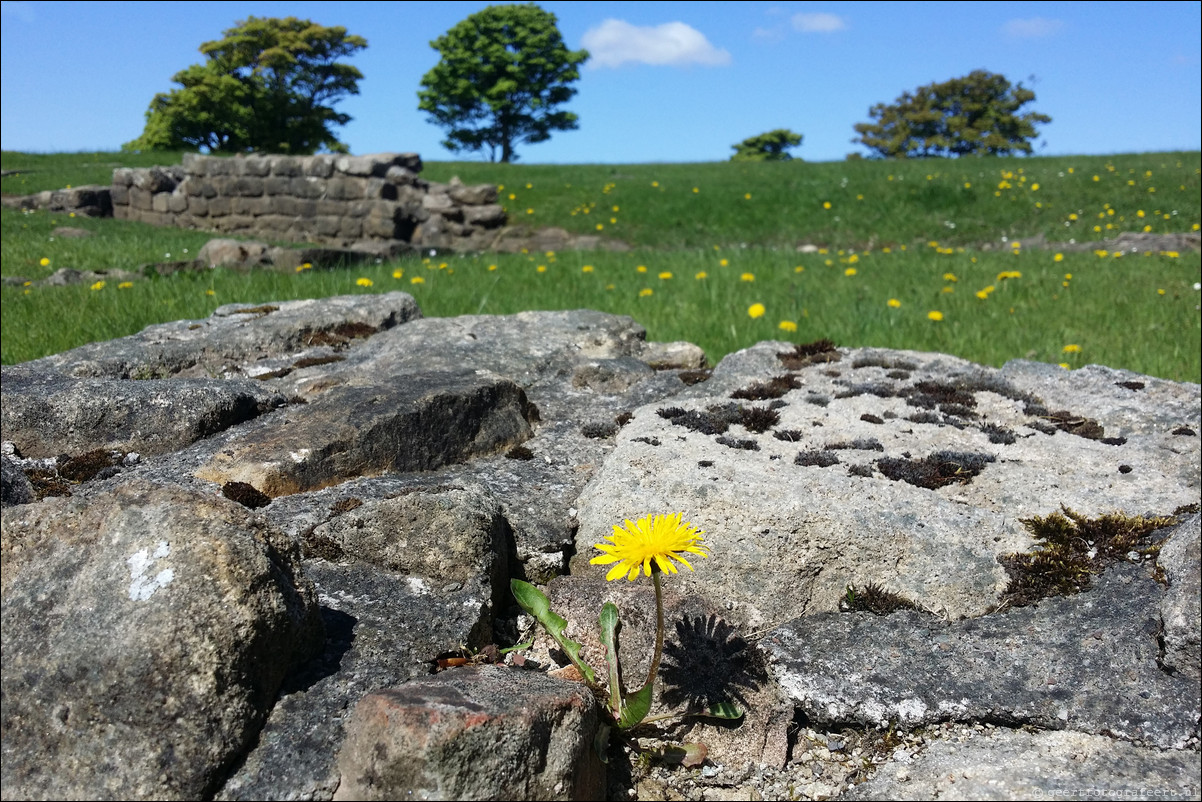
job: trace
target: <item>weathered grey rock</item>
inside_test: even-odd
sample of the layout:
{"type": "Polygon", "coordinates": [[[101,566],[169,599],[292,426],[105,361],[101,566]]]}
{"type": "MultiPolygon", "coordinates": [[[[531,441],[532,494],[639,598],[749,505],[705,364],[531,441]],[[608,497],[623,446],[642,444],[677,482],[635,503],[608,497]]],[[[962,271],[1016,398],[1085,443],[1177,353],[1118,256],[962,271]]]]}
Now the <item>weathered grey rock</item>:
{"type": "Polygon", "coordinates": [[[396,799],[400,798],[572,800],[604,798],[605,788],[603,768],[592,747],[598,721],[594,696],[584,685],[550,678],[540,673],[486,666],[449,671],[367,696],[355,707],[338,761],[343,780],[334,799],[396,799]]]}
{"type": "Polygon", "coordinates": [[[615,450],[578,500],[581,554],[610,534],[612,524],[656,512],[680,512],[706,532],[717,579],[682,576],[683,592],[697,592],[728,609],[731,620],[758,628],[805,614],[836,609],[848,585],[877,584],[951,617],[980,615],[995,606],[1009,579],[996,557],[1029,549],[1033,541],[1019,519],[1056,512],[1063,504],[1089,517],[1111,512],[1167,514],[1198,499],[1199,438],[1173,435],[1174,427],[1199,427],[1199,387],[1147,379],[1145,394],[1090,378],[1104,371],[1085,371],[1081,379],[1048,379],[1049,403],[1037,398],[1025,365],[995,371],[947,356],[867,349],[830,352],[808,365],[777,356],[792,351],[785,343],[763,343],[725,358],[708,380],[682,391],[671,402],[641,408],[618,436],[615,450]],[[1054,415],[1074,397],[1065,383],[1076,382],[1085,411],[1054,415]],[[1088,428],[1082,418],[1095,415],[1106,428],[1088,428]]]}
{"type": "Polygon", "coordinates": [[[142,278],[140,274],[118,269],[101,271],[81,270],[70,268],[58,268],[51,276],[32,282],[34,286],[58,287],[84,283],[91,284],[98,282],[112,282],[133,281],[142,278]]]}
{"type": "Polygon", "coordinates": [[[883,617],[868,613],[826,614],[796,619],[771,631],[762,642],[779,684],[812,721],[887,726],[891,721],[907,729],[942,720],[988,720],[1108,735],[1166,748],[1183,748],[1199,728],[1199,683],[1188,677],[1170,675],[1159,667],[1159,607],[1164,590],[1143,566],[1113,566],[1087,592],[965,621],[947,622],[920,613],[902,612],[883,617]]]}
{"type": "Polygon", "coordinates": [[[1067,798],[1086,800],[1108,800],[1135,792],[1151,798],[1197,799],[1200,760],[1197,752],[1166,752],[1144,749],[1103,737],[1072,732],[1027,732],[1020,730],[994,730],[957,743],[937,742],[916,756],[901,749],[868,780],[839,798],[849,800],[919,800],[949,798],[968,800],[1039,800],[1067,798]]]}
{"type": "Polygon", "coordinates": [[[87,495],[6,509],[3,513],[3,781],[6,796],[51,799],[86,797],[195,798],[213,794],[236,759],[253,742],[287,673],[316,647],[321,630],[312,588],[300,575],[296,547],[249,512],[226,500],[133,480],[87,495]]]}
{"type": "Polygon", "coordinates": [[[185,320],[151,326],[137,334],[103,343],[94,343],[24,364],[31,370],[57,372],[79,377],[148,378],[227,376],[255,376],[254,364],[259,360],[290,355],[303,360],[309,350],[331,345],[339,347],[420,316],[416,303],[408,294],[396,292],[381,295],[349,296],[258,305],[232,304],[220,307],[204,321],[185,320]]]}
{"type": "Polygon", "coordinates": [[[220,267],[262,265],[270,264],[269,246],[261,242],[236,240],[224,238],[208,240],[197,253],[197,259],[211,268],[220,267]]]}
{"type": "Polygon", "coordinates": [[[30,503],[36,500],[33,488],[26,475],[8,454],[2,454],[0,458],[0,506],[5,507],[30,503]]]}
{"type": "Polygon", "coordinates": [[[13,442],[24,457],[49,457],[102,449],[153,455],[175,451],[205,437],[251,419],[285,404],[286,399],[261,383],[250,380],[226,381],[207,379],[151,380],[79,379],[33,370],[26,365],[2,367],[4,403],[0,411],[0,429],[4,440],[13,442]]]}
{"type": "Polygon", "coordinates": [[[241,481],[272,497],[316,489],[357,477],[388,472],[425,471],[517,445],[530,435],[529,420],[533,413],[523,391],[507,379],[463,373],[415,374],[393,385],[343,386],[330,389],[311,402],[281,410],[280,417],[256,426],[245,427],[232,447],[224,448],[195,473],[198,477],[221,484],[241,481]]]}
{"type": "Polygon", "coordinates": [[[1202,676],[1202,578],[1202,529],[1200,517],[1196,512],[1182,523],[1164,545],[1158,556],[1158,562],[1168,579],[1169,585],[1160,609],[1165,649],[1163,661],[1168,668],[1197,683],[1202,676]]]}

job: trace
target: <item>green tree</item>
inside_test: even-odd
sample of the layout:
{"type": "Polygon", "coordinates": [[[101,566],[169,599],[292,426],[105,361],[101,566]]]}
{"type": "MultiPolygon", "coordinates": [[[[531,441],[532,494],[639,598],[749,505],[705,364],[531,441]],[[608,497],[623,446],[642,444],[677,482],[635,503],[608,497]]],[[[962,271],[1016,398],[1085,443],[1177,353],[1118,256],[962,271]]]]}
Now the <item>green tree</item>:
{"type": "Polygon", "coordinates": [[[587,50],[571,51],[565,46],[555,16],[532,3],[489,7],[466,18],[429,45],[442,55],[437,65],[422,77],[418,108],[428,113],[432,121],[449,133],[442,144],[451,151],[488,151],[490,160],[508,163],[516,159],[515,145],[547,141],[553,131],[577,129],[577,114],[557,108],[577,93],[571,84],[579,79],[578,66],[588,59],[587,50]]]}
{"type": "Polygon", "coordinates": [[[306,20],[251,17],[224,32],[224,39],[202,43],[200,50],[207,60],[177,73],[172,80],[182,86],[154,97],[146,114],[146,126],[141,136],[123,146],[127,150],[180,149],[196,148],[218,153],[254,151],[308,154],[323,148],[344,153],[347,149],[330,128],[348,123],[351,118],[334,110],[331,105],[346,94],[358,94],[358,82],[363,76],[358,69],[339,60],[368,46],[364,38],[348,34],[344,27],[325,27],[306,20]]]}
{"type": "Polygon", "coordinates": [[[1035,112],[1019,113],[1022,107],[1035,99],[1035,93],[1019,84],[1013,85],[1002,75],[979,70],[963,77],[921,87],[913,93],[904,93],[892,104],[877,104],[868,111],[874,122],[858,123],[854,127],[859,136],[851,141],[866,146],[877,156],[887,158],[916,158],[946,156],[1031,154],[1031,142],[1037,135],[1035,125],[1051,122],[1050,116],[1035,112]]]}
{"type": "Polygon", "coordinates": [[[746,139],[732,147],[736,152],[731,157],[730,161],[788,161],[794,158],[787,150],[799,146],[803,138],[801,134],[796,133],[788,129],[777,129],[746,139]]]}

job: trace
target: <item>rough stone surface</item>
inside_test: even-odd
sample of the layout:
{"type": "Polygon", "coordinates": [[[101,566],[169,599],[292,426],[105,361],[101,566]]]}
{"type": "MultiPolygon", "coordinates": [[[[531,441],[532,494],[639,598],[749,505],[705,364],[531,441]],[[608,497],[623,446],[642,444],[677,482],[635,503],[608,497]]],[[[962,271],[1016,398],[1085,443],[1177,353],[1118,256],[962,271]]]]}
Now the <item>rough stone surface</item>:
{"type": "Polygon", "coordinates": [[[354,709],[339,760],[342,783],[334,799],[390,799],[413,798],[470,799],[586,800],[602,798],[605,786],[603,768],[593,748],[599,718],[593,694],[582,684],[553,679],[542,673],[488,666],[455,669],[433,677],[416,679],[395,688],[366,696],[354,709]]]}
{"type": "Polygon", "coordinates": [[[321,632],[312,585],[302,577],[296,546],[246,510],[226,500],[132,480],[72,498],[6,509],[3,514],[3,776],[5,797],[55,799],[85,796],[133,798],[193,798],[213,794],[230,766],[254,740],[289,670],[313,653],[321,632]]]}
{"type": "Polygon", "coordinates": [[[947,798],[970,800],[1039,800],[1054,799],[1107,800],[1129,796],[1172,799],[1197,799],[1201,766],[1197,752],[1165,752],[1137,748],[1099,736],[1072,732],[1026,732],[1021,730],[995,731],[956,742],[938,742],[916,756],[904,749],[896,751],[871,779],[840,798],[851,800],[921,800],[947,798]]]}
{"type": "MultiPolygon", "coordinates": [[[[649,581],[605,583],[591,548],[625,518],[678,510],[704,530],[709,556],[664,581],[668,631],[654,712],[675,713],[729,700],[747,712],[737,724],[690,718],[610,740],[607,798],[835,798],[887,771],[898,748],[915,758],[967,733],[1043,728],[1090,740],[1096,760],[1161,759],[1170,785],[1198,761],[1198,521],[1200,388],[1093,366],[1074,371],[1015,361],[997,371],[938,354],[764,343],[730,356],[711,372],[695,345],[651,342],[631,319],[586,311],[425,319],[407,294],[225,307],[209,318],[151,327],[138,335],[4,368],[4,784],[35,795],[102,796],[108,781],[135,795],[329,799],[404,762],[391,745],[409,726],[361,729],[356,706],[367,697],[377,714],[431,678],[458,698],[475,699],[471,676],[489,674],[495,722],[518,721],[522,683],[565,661],[508,593],[510,577],[543,584],[594,667],[603,665],[595,625],[601,601],[614,600],[623,620],[618,647],[628,688],[646,674],[655,618],[649,581]],[[1016,608],[1006,594],[1016,559],[1039,545],[1023,521],[1064,507],[1083,515],[1174,516],[1181,521],[1098,572],[1084,592],[1016,608]],[[114,658],[104,663],[139,725],[75,722],[77,743],[102,744],[43,786],[30,765],[61,766],[51,728],[30,726],[50,677],[86,678],[84,648],[43,645],[77,620],[12,612],[34,592],[17,581],[40,582],[36,605],[68,598],[82,623],[98,618],[114,658]],[[161,614],[179,630],[220,639],[257,631],[268,646],[222,647],[221,655],[259,678],[253,694],[221,672],[222,702],[200,703],[168,733],[161,712],[205,689],[192,664],[146,663],[136,613],[175,598],[187,565],[200,565],[222,607],[174,607],[161,614]],[[287,565],[279,582],[203,567],[254,551],[253,541],[287,565]],[[836,612],[874,587],[907,597],[918,610],[885,616],[836,612]],[[141,605],[89,595],[90,572],[150,597],[141,605]],[[495,649],[536,638],[499,667],[431,673],[440,665],[497,660],[495,649]],[[130,773],[91,782],[104,754],[136,753],[130,773]],[[707,745],[706,762],[687,769],[670,747],[683,741],[707,745]],[[167,747],[186,757],[153,776],[139,768],[167,747]],[[44,674],[24,670],[33,653],[9,648],[11,636],[37,650],[44,674]],[[286,617],[257,598],[301,598],[286,617]],[[255,415],[227,415],[234,399],[253,399],[255,415]],[[311,644],[315,616],[325,627],[325,643],[311,644]],[[304,644],[317,655],[290,671],[304,644]]],[[[205,199],[207,180],[236,177],[243,207],[335,177],[337,157],[203,161],[204,175],[167,172],[153,180],[205,199]]],[[[414,165],[347,162],[340,194],[385,190],[421,210],[414,165]]],[[[556,729],[506,730],[485,757],[554,753],[556,742],[588,742],[587,723],[569,715],[556,729]]],[[[466,788],[459,748],[476,736],[467,730],[442,752],[422,752],[427,777],[466,788]]],[[[156,201],[127,175],[130,204],[156,201]]],[[[547,799],[578,793],[566,779],[547,799]]]]}

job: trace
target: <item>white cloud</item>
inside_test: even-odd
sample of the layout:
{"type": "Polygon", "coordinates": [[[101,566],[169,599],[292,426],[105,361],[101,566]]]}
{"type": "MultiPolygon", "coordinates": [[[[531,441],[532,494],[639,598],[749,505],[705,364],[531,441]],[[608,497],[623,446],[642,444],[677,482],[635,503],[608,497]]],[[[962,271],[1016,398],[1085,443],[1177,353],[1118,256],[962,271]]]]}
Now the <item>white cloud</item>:
{"type": "Polygon", "coordinates": [[[656,26],[636,26],[622,20],[606,19],[600,25],[585,32],[581,41],[591,56],[587,64],[592,67],[616,67],[628,62],[656,65],[672,65],[699,64],[711,66],[725,65],[731,63],[731,54],[724,49],[715,48],[702,33],[682,22],[671,22],[656,26]]]}
{"type": "Polygon", "coordinates": [[[784,39],[786,33],[778,26],[768,28],[762,27],[756,27],[752,32],[752,37],[757,40],[771,42],[778,42],[784,39]]]}
{"type": "Polygon", "coordinates": [[[828,33],[838,31],[846,28],[846,23],[841,17],[828,13],[816,12],[818,13],[797,13],[791,18],[792,24],[796,30],[807,33],[828,33]]]}
{"type": "Polygon", "coordinates": [[[1010,19],[1003,26],[1003,31],[1009,36],[1017,38],[1041,38],[1053,35],[1063,27],[1063,22],[1059,20],[1040,17],[1025,19],[1010,19]]]}

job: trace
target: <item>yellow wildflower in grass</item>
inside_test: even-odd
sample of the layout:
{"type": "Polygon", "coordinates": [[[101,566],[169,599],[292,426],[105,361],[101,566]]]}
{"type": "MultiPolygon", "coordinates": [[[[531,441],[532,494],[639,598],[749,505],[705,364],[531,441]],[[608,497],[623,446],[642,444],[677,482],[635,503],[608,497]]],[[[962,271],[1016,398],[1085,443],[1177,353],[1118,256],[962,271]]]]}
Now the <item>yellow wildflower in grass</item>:
{"type": "Polygon", "coordinates": [[[702,549],[702,531],[690,523],[682,521],[683,513],[644,516],[637,523],[627,519],[623,526],[613,525],[613,534],[605,538],[612,543],[599,543],[594,546],[603,553],[591,559],[589,564],[604,565],[614,563],[605,576],[609,582],[625,575],[632,582],[639,574],[641,569],[649,578],[654,571],[676,574],[678,570],[671,560],[676,560],[692,571],[692,566],[681,554],[688,553],[709,557],[702,549]]]}
{"type": "Polygon", "coordinates": [[[751,193],[745,193],[744,198],[746,200],[750,200],[752,196],[751,197],[751,193]]]}
{"type": "Polygon", "coordinates": [[[827,210],[831,209],[831,203],[828,201],[824,201],[823,204],[823,210],[827,210]]]}
{"type": "Polygon", "coordinates": [[[1076,344],[1068,344],[1063,347],[1062,351],[1065,353],[1078,353],[1082,350],[1080,345],[1076,344]]]}
{"type": "Polygon", "coordinates": [[[848,264],[854,264],[858,263],[859,259],[858,254],[852,253],[848,258],[848,264]]]}
{"type": "Polygon", "coordinates": [[[496,271],[499,267],[495,264],[490,264],[487,269],[491,272],[496,271]]]}
{"type": "Polygon", "coordinates": [[[539,273],[545,273],[547,269],[546,265],[540,264],[536,266],[536,271],[539,273]]]}
{"type": "Polygon", "coordinates": [[[643,288],[638,292],[638,297],[647,297],[653,295],[653,290],[649,288],[643,288]]]}
{"type": "Polygon", "coordinates": [[[669,280],[673,278],[673,274],[668,271],[663,271],[658,274],[658,278],[662,280],[669,280]]]}
{"type": "Polygon", "coordinates": [[[1058,252],[1053,257],[1053,262],[1061,262],[1064,258],[1063,254],[1058,252]]]}
{"type": "Polygon", "coordinates": [[[895,298],[891,298],[887,300],[887,305],[891,308],[900,308],[901,304],[900,300],[895,298]]]}
{"type": "Polygon", "coordinates": [[[373,286],[373,281],[369,278],[363,277],[359,277],[356,281],[357,286],[364,287],[369,287],[373,286]]]}
{"type": "Polygon", "coordinates": [[[410,279],[411,283],[415,285],[420,284],[425,284],[425,279],[421,276],[415,276],[410,279]]]}
{"type": "Polygon", "coordinates": [[[778,328],[787,332],[796,332],[798,328],[796,322],[788,320],[783,320],[778,324],[778,328]]]}
{"type": "Polygon", "coordinates": [[[1069,363],[1065,363],[1061,362],[1063,363],[1059,363],[1059,367],[1060,367],[1067,370],[1071,369],[1069,363]]]}
{"type": "Polygon", "coordinates": [[[853,267],[845,268],[844,275],[849,277],[857,274],[857,270],[853,267]]]}
{"type": "Polygon", "coordinates": [[[700,190],[699,189],[698,187],[694,187],[693,186],[692,191],[694,194],[698,194],[700,190]]]}
{"type": "Polygon", "coordinates": [[[647,269],[645,265],[639,265],[636,267],[636,271],[640,273],[646,273],[647,269]]]}
{"type": "MultiPolygon", "coordinates": [[[[1162,288],[1157,290],[1158,295],[1163,296],[1166,294],[1166,290],[1162,288]]],[[[97,283],[103,284],[103,282],[99,282],[97,283]]],[[[93,288],[96,289],[95,285],[93,288]]]]}
{"type": "Polygon", "coordinates": [[[755,303],[748,307],[748,316],[754,319],[761,317],[765,314],[766,310],[762,303],[755,303]]]}
{"type": "Polygon", "coordinates": [[[709,277],[707,271],[700,271],[695,274],[695,280],[703,280],[709,277]]]}
{"type": "Polygon", "coordinates": [[[118,289],[128,289],[133,287],[133,283],[128,281],[124,282],[118,283],[118,289]]]}
{"type": "Polygon", "coordinates": [[[42,257],[39,263],[41,267],[48,267],[52,261],[48,257],[42,257]]]}
{"type": "Polygon", "coordinates": [[[403,278],[404,273],[404,269],[398,268],[393,271],[392,276],[393,278],[398,280],[403,278]]]}
{"type": "Polygon", "coordinates": [[[988,299],[990,292],[988,288],[977,291],[975,294],[978,299],[984,300],[988,299]]]}
{"type": "Polygon", "coordinates": [[[929,320],[938,322],[944,319],[942,312],[938,311],[929,311],[927,315],[929,320]]]}
{"type": "Polygon", "coordinates": [[[956,282],[959,280],[954,273],[944,273],[943,276],[943,280],[951,282],[956,282]]]}
{"type": "Polygon", "coordinates": [[[1067,273],[1063,276],[1066,280],[1070,280],[1073,278],[1073,274],[1069,273],[1067,273]]]}
{"type": "Polygon", "coordinates": [[[740,279],[745,282],[751,282],[755,281],[755,275],[749,272],[744,272],[746,273],[741,274],[740,279]]]}
{"type": "Polygon", "coordinates": [[[583,273],[590,273],[594,271],[594,267],[591,265],[584,265],[581,269],[583,273]]]}
{"type": "Polygon", "coordinates": [[[215,291],[212,289],[207,289],[206,291],[206,295],[209,296],[215,296],[215,291]]]}
{"type": "Polygon", "coordinates": [[[96,291],[103,289],[107,282],[101,280],[92,284],[90,287],[91,290],[96,291]]]}
{"type": "Polygon", "coordinates": [[[950,286],[944,286],[941,291],[944,294],[950,294],[954,293],[954,287],[950,286]]]}
{"type": "Polygon", "coordinates": [[[1021,278],[1022,275],[1020,271],[1004,271],[997,274],[996,280],[1001,281],[1011,279],[1021,278]]]}
{"type": "Polygon", "coordinates": [[[534,212],[533,208],[527,208],[526,210],[526,214],[531,216],[534,212]]]}
{"type": "Polygon", "coordinates": [[[719,260],[719,265],[722,267],[727,267],[729,264],[729,260],[724,258],[719,260]]]}
{"type": "Polygon", "coordinates": [[[1093,253],[1100,258],[1104,258],[1108,255],[1108,251],[1104,249],[1096,249],[1093,253]]]}
{"type": "Polygon", "coordinates": [[[1033,183],[1030,188],[1031,191],[1038,191],[1040,187],[1041,186],[1037,183],[1033,183]]]}
{"type": "Polygon", "coordinates": [[[650,185],[654,188],[658,188],[659,186],[659,182],[657,181],[652,181],[650,185]]]}
{"type": "Polygon", "coordinates": [[[601,231],[604,229],[604,225],[602,223],[598,223],[594,226],[597,231],[601,231]]]}
{"type": "Polygon", "coordinates": [[[801,273],[805,271],[805,267],[801,265],[799,265],[794,268],[794,272],[797,273],[801,273]]]}

